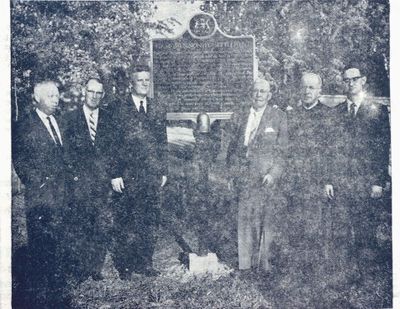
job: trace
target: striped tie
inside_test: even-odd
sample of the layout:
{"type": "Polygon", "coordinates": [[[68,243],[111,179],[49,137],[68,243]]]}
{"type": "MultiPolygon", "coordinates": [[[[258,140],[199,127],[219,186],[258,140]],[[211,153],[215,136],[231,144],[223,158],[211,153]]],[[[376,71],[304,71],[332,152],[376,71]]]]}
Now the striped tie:
{"type": "Polygon", "coordinates": [[[90,112],[89,121],[90,137],[92,141],[92,143],[94,143],[96,134],[96,128],[94,119],[93,115],[93,111],[91,114],[90,112]]]}

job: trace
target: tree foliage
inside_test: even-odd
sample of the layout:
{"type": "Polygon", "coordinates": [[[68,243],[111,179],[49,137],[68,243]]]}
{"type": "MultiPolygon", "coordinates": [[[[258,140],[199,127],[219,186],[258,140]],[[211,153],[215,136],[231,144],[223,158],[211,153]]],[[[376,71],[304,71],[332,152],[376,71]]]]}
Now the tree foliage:
{"type": "Polygon", "coordinates": [[[272,76],[280,89],[290,88],[298,79],[300,72],[308,70],[315,71],[321,74],[325,85],[325,92],[332,94],[341,92],[340,73],[345,66],[355,62],[365,73],[369,77],[371,91],[376,95],[388,95],[389,26],[389,5],[387,0],[334,0],[330,1],[322,0],[296,0],[288,1],[281,0],[277,1],[206,1],[201,9],[214,15],[223,31],[232,35],[254,35],[256,42],[256,53],[259,60],[259,69],[267,75],[272,76]]]}
{"type": "Polygon", "coordinates": [[[36,1],[22,2],[16,1],[11,7],[12,49],[12,71],[15,91],[19,94],[24,93],[36,79],[48,78],[57,80],[67,89],[71,89],[74,94],[79,92],[79,86],[89,77],[101,77],[114,80],[119,78],[115,74],[136,61],[149,61],[149,30],[162,31],[170,31],[165,23],[152,21],[151,16],[157,8],[152,2],[136,1],[123,2],[43,1],[36,1]]]}

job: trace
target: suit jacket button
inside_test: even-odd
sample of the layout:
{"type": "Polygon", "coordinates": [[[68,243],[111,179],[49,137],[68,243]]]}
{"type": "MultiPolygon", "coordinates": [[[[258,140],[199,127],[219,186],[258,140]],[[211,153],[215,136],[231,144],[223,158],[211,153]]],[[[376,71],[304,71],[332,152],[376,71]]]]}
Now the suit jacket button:
{"type": "Polygon", "coordinates": [[[74,181],[78,181],[80,179],[78,177],[74,177],[73,179],[74,181]]]}

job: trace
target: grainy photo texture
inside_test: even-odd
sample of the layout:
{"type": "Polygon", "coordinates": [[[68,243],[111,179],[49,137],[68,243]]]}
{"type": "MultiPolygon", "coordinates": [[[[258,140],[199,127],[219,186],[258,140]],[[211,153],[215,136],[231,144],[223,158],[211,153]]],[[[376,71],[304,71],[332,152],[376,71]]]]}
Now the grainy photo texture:
{"type": "Polygon", "coordinates": [[[13,1],[11,5],[12,216],[12,308],[180,308],[375,309],[392,307],[392,271],[389,55],[389,0],[167,1],[13,1]]]}

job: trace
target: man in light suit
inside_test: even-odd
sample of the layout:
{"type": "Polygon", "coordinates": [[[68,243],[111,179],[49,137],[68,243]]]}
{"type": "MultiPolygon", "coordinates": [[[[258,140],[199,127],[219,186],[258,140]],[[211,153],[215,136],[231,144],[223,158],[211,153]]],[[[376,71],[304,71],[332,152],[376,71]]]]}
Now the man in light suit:
{"type": "Polygon", "coordinates": [[[270,83],[263,79],[257,79],[254,84],[252,105],[247,107],[233,121],[233,135],[228,150],[228,164],[231,168],[236,183],[238,187],[239,204],[238,217],[238,246],[239,266],[240,270],[262,269],[266,271],[270,270],[270,246],[273,240],[276,229],[275,224],[281,208],[284,203],[281,190],[280,179],[285,164],[288,140],[286,115],[280,110],[267,103],[271,100],[270,83]]]}
{"type": "Polygon", "coordinates": [[[113,191],[113,216],[115,228],[115,249],[113,255],[114,264],[118,271],[121,279],[128,280],[133,272],[147,276],[156,276],[159,272],[153,268],[152,258],[156,241],[155,234],[159,221],[160,192],[166,183],[168,170],[167,161],[166,113],[159,102],[154,102],[148,95],[150,84],[150,69],[146,66],[137,66],[131,70],[132,92],[119,104],[119,108],[115,115],[115,142],[111,148],[112,159],[111,180],[113,191]]]}
{"type": "Polygon", "coordinates": [[[104,219],[108,212],[107,201],[108,194],[111,189],[108,173],[108,152],[113,134],[111,113],[100,105],[105,94],[103,84],[99,79],[91,78],[87,82],[83,92],[85,100],[83,106],[66,114],[66,131],[65,135],[68,163],[68,175],[67,179],[69,204],[71,212],[69,218],[69,227],[71,239],[70,244],[70,263],[72,274],[78,281],[83,281],[90,276],[95,280],[102,279],[101,271],[105,258],[108,240],[107,231],[109,227],[104,219]]]}
{"type": "Polygon", "coordinates": [[[63,223],[64,201],[65,167],[64,162],[64,136],[61,118],[55,114],[59,103],[59,92],[56,84],[51,81],[43,81],[34,86],[34,99],[36,107],[17,123],[13,131],[12,155],[15,169],[25,187],[25,196],[26,218],[28,241],[27,259],[25,264],[20,266],[25,274],[23,280],[19,285],[21,291],[15,290],[13,294],[13,307],[20,308],[63,308],[67,305],[62,297],[66,285],[63,261],[63,223]],[[22,304],[25,298],[26,303],[22,304]]]}

